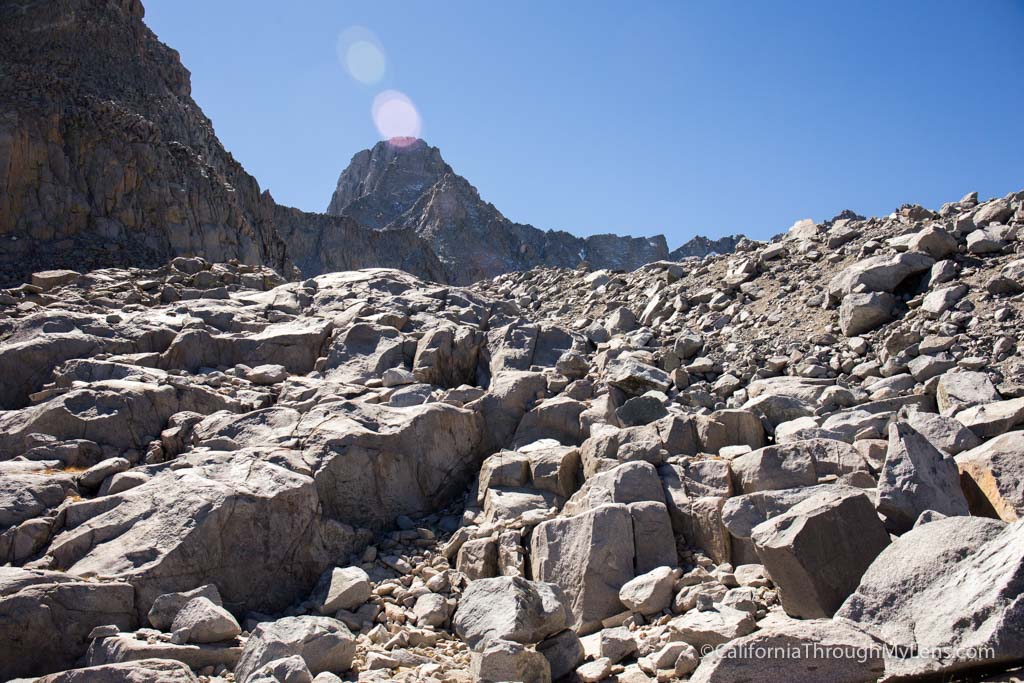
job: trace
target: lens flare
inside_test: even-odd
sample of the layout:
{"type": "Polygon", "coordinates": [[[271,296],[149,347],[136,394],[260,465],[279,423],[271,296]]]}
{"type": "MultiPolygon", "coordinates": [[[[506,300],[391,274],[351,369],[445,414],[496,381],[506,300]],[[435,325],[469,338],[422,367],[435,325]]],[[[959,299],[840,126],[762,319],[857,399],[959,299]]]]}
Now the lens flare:
{"type": "Polygon", "coordinates": [[[387,70],[387,60],[381,43],[373,33],[364,27],[356,26],[345,30],[338,39],[337,50],[339,60],[352,78],[364,84],[375,84],[383,79],[387,70]]]}
{"type": "Polygon", "coordinates": [[[422,130],[422,120],[413,102],[404,94],[395,90],[388,90],[376,95],[371,110],[373,121],[381,136],[397,145],[411,144],[415,139],[419,138],[422,130]]]}

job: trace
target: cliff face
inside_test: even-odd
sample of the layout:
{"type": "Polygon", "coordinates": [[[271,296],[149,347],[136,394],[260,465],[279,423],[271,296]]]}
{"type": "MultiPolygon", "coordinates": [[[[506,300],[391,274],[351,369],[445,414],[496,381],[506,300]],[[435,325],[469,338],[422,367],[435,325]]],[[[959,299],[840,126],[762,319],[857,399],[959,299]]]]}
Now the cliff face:
{"type": "Polygon", "coordinates": [[[449,279],[445,268],[432,249],[421,237],[411,230],[372,230],[366,228],[350,217],[308,213],[292,208],[275,205],[273,212],[274,223],[280,235],[287,243],[289,256],[304,276],[311,276],[338,271],[375,267],[397,268],[435,282],[445,282],[449,279]]]}
{"type": "Polygon", "coordinates": [[[328,214],[349,216],[364,225],[378,229],[411,229],[424,238],[448,269],[450,279],[456,283],[466,283],[508,272],[540,266],[573,267],[583,260],[598,268],[633,269],[649,262],[667,258],[668,250],[664,237],[638,238],[602,235],[580,238],[561,231],[544,231],[529,225],[512,222],[491,204],[484,201],[474,187],[445,163],[438,149],[420,140],[384,141],[355,155],[350,164],[342,173],[328,208],[328,214]]]}
{"type": "Polygon", "coordinates": [[[0,189],[0,281],[21,281],[32,269],[158,263],[174,255],[198,253],[214,260],[233,259],[286,268],[285,246],[272,226],[272,200],[261,196],[258,185],[220,144],[209,121],[190,96],[190,76],[175,51],[162,44],[143,22],[143,6],[135,0],[54,0],[46,2],[5,2],[0,5],[0,189]]]}

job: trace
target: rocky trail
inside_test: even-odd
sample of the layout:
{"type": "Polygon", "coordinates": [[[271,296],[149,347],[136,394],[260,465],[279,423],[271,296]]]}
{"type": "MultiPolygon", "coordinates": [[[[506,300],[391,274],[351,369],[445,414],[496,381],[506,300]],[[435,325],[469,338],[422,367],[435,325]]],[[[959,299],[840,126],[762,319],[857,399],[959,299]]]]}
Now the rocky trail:
{"type": "Polygon", "coordinates": [[[1023,192],[979,203],[975,193],[935,211],[908,205],[886,217],[801,223],[769,243],[741,240],[733,254],[655,262],[631,271],[541,268],[454,287],[383,267],[335,272],[292,282],[268,267],[181,257],[158,269],[50,270],[0,296],[0,679],[70,683],[122,681],[584,681],[829,681],[1020,680],[1024,651],[1024,371],[1018,349],[1024,302],[1023,192]]]}

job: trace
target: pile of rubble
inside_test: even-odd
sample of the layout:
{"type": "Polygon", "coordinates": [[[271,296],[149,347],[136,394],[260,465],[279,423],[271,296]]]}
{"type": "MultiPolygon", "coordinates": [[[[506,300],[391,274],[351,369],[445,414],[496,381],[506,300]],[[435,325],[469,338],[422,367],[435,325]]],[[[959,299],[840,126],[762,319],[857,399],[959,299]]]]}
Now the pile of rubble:
{"type": "Polygon", "coordinates": [[[802,222],[771,243],[742,242],[733,255],[651,264],[631,273],[550,269],[503,275],[465,289],[431,284],[392,269],[354,270],[288,283],[266,268],[180,257],[161,270],[48,271],[0,297],[0,677],[48,681],[282,681],[850,681],[950,679],[1024,666],[1024,384],[1018,346],[1024,295],[1024,192],[980,204],[973,194],[936,212],[910,205],[881,220],[847,214],[822,225],[802,222]]]}

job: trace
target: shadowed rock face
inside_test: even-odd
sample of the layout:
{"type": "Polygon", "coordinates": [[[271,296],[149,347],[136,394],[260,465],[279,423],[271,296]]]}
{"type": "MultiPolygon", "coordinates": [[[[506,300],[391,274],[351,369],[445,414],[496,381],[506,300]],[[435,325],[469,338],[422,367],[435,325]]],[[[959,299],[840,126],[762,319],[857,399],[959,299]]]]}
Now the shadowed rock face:
{"type": "Polygon", "coordinates": [[[447,268],[450,282],[463,284],[506,272],[539,266],[574,267],[582,260],[595,267],[632,270],[646,263],[666,258],[669,252],[664,237],[639,238],[603,235],[580,238],[561,231],[545,231],[509,220],[496,208],[482,199],[476,189],[444,162],[439,150],[418,139],[412,140],[381,141],[371,149],[358,152],[341,175],[327,210],[330,215],[350,216],[363,225],[382,230],[401,228],[414,230],[432,247],[447,268]]]}
{"type": "Polygon", "coordinates": [[[77,267],[132,263],[157,265],[172,255],[201,253],[212,259],[234,259],[284,268],[286,247],[272,226],[272,200],[219,143],[208,120],[190,96],[189,72],[181,65],[177,52],[161,43],[142,22],[143,8],[137,0],[60,0],[45,3],[7,2],[0,6],[0,42],[4,47],[4,67],[0,72],[0,204],[0,281],[19,281],[35,267],[77,267]]]}
{"type": "Polygon", "coordinates": [[[309,213],[297,209],[275,205],[273,213],[275,226],[288,246],[288,253],[295,266],[306,276],[372,267],[384,267],[400,269],[432,281],[443,282],[448,280],[445,268],[428,243],[412,230],[369,230],[351,217],[309,213]]]}

